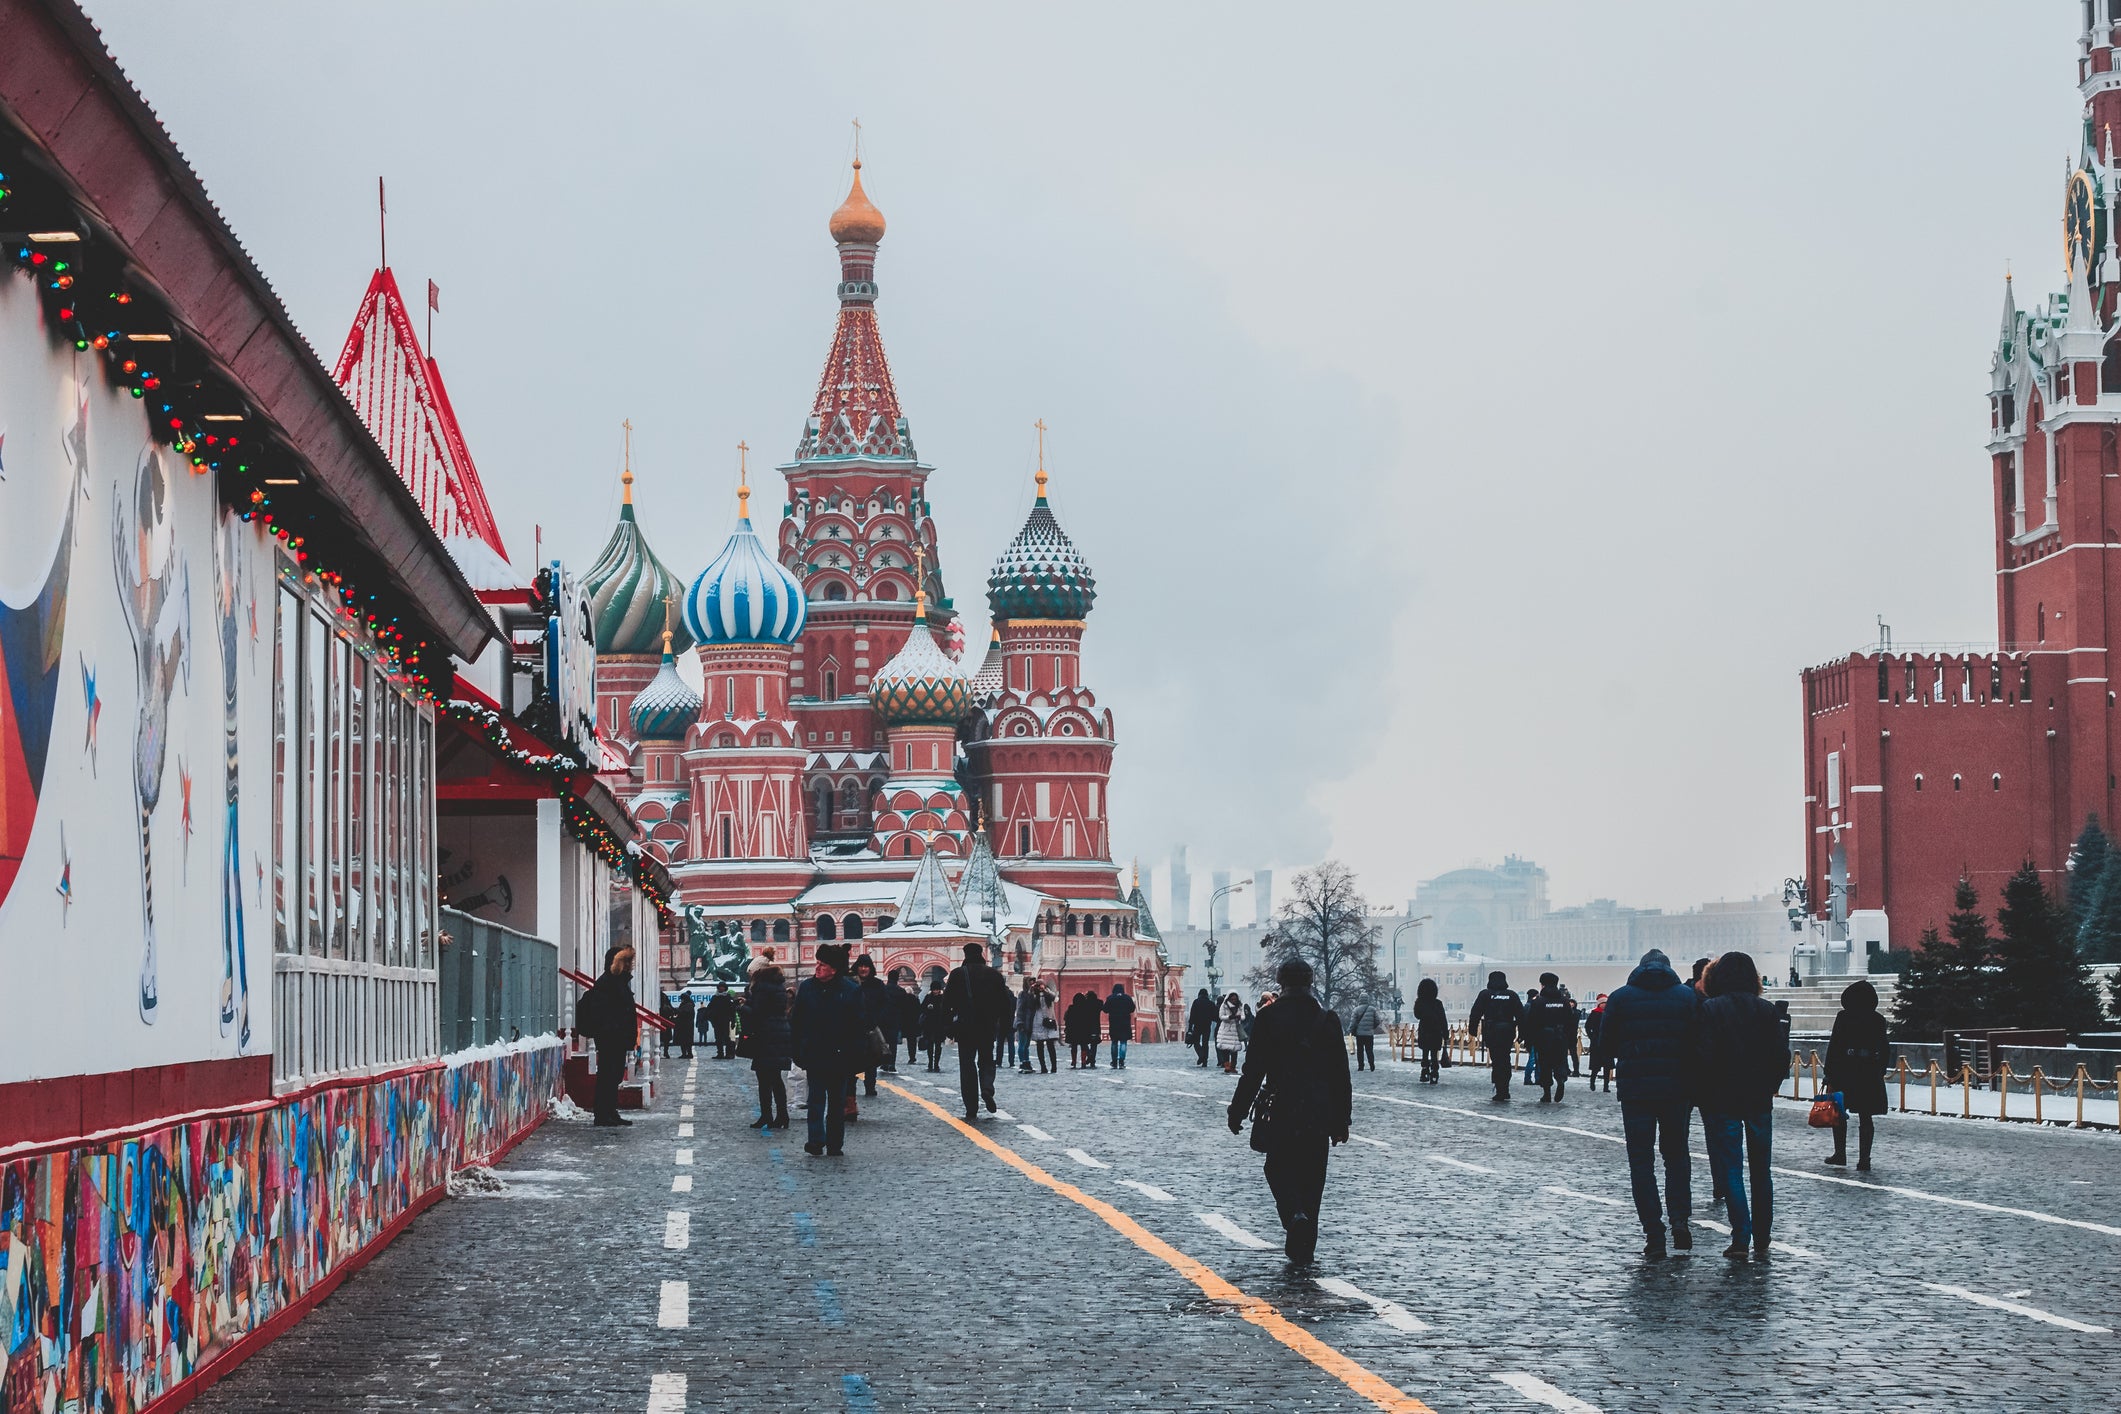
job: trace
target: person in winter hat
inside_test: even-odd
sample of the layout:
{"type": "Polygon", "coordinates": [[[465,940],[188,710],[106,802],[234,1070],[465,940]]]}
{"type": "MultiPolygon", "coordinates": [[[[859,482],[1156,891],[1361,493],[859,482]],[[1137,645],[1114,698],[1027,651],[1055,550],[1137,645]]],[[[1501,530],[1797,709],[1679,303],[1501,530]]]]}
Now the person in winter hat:
{"type": "Polygon", "coordinates": [[[769,961],[750,970],[740,1013],[758,1089],[759,1118],[750,1127],[766,1130],[789,1127],[789,1115],[785,1074],[792,1066],[793,1046],[789,1015],[790,999],[783,972],[769,961]]]}
{"type": "Polygon", "coordinates": [[[1776,1008],[1763,998],[1760,975],[1750,955],[1734,951],[1720,956],[1708,974],[1708,1000],[1703,1004],[1694,1055],[1696,1080],[1703,1109],[1717,1120],[1708,1137],[1712,1152],[1720,1152],[1723,1162],[1723,1190],[1733,1240],[1724,1255],[1735,1261],[1747,1260],[1749,1245],[1754,1260],[1768,1259],[1772,1218],[1772,1099],[1789,1072],[1789,1052],[1776,1008]]]}
{"type": "Polygon", "coordinates": [[[1491,971],[1488,987],[1475,999],[1469,1015],[1468,1029],[1478,1036],[1489,1053],[1495,1102],[1509,1101],[1512,1072],[1512,1048],[1523,1019],[1523,1004],[1512,989],[1504,971],[1491,971]]]}
{"type": "Polygon", "coordinates": [[[1655,1164],[1662,1153],[1671,1245],[1685,1251],[1693,1246],[1689,1224],[1692,1196],[1689,1144],[1693,1096],[1690,1081],[1702,1000],[1693,988],[1682,982],[1661,950],[1650,949],[1624,985],[1606,999],[1595,1046],[1618,1068],[1619,1096],[1633,1198],[1645,1235],[1645,1257],[1656,1261],[1667,1255],[1666,1208],[1660,1208],[1655,1164]]]}
{"type": "Polygon", "coordinates": [[[1541,984],[1525,1014],[1523,1026],[1527,1045],[1538,1057],[1537,1078],[1542,1090],[1542,1104],[1562,1098],[1569,1075],[1568,1056],[1580,1023],[1576,1007],[1561,988],[1557,974],[1549,972],[1541,975],[1541,984]]]}
{"type": "Polygon", "coordinates": [[[1349,1023],[1349,1034],[1354,1037],[1356,1069],[1376,1070],[1374,1045],[1376,1036],[1383,1027],[1380,1010],[1375,1004],[1365,999],[1356,1005],[1349,1023]]]}
{"type": "Polygon", "coordinates": [[[1875,1132],[1875,1117],[1888,1111],[1888,1098],[1885,1080],[1887,1057],[1887,1026],[1879,1012],[1877,990],[1868,980],[1857,980],[1843,991],[1840,1010],[1834,1021],[1825,1062],[1825,1081],[1830,1091],[1841,1094],[1842,1116],[1833,1127],[1834,1151],[1823,1162],[1836,1166],[1846,1166],[1847,1115],[1859,1116],[1859,1171],[1868,1171],[1875,1132]]]}
{"type": "Polygon", "coordinates": [[[1416,1043],[1421,1053],[1420,1081],[1432,1084],[1440,1083],[1440,1056],[1449,1039],[1448,1012],[1440,999],[1438,985],[1434,978],[1423,977],[1419,983],[1413,1011],[1416,1028],[1416,1043]]]}
{"type": "Polygon", "coordinates": [[[632,1123],[618,1113],[617,1098],[629,1054],[639,1043],[639,1026],[633,989],[633,948],[615,947],[607,952],[605,971],[577,1002],[576,1030],[593,1041],[597,1062],[593,1107],[596,1126],[617,1127],[632,1123]]]}
{"type": "Polygon", "coordinates": [[[1102,1005],[1102,1011],[1107,1020],[1112,1046],[1112,1066],[1116,1069],[1125,1069],[1128,1047],[1133,1038],[1136,1005],[1126,993],[1123,985],[1114,983],[1108,998],[1102,1005]]]}
{"type": "Polygon", "coordinates": [[[813,1156],[838,1156],[844,1151],[845,1101],[849,1096],[864,1023],[859,984],[848,974],[850,949],[843,943],[818,944],[813,975],[800,983],[790,1013],[792,1061],[806,1072],[808,1097],[808,1137],[804,1151],[813,1156]]]}

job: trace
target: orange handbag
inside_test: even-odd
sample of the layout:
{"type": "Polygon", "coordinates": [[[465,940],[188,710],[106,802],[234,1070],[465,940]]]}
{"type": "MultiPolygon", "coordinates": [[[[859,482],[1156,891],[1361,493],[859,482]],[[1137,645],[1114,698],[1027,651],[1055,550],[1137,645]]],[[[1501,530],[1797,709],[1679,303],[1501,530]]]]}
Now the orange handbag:
{"type": "Polygon", "coordinates": [[[1814,1128],[1830,1129],[1843,1122],[1844,1112],[1839,1093],[1818,1098],[1812,1104],[1808,1118],[1809,1125],[1814,1128]]]}

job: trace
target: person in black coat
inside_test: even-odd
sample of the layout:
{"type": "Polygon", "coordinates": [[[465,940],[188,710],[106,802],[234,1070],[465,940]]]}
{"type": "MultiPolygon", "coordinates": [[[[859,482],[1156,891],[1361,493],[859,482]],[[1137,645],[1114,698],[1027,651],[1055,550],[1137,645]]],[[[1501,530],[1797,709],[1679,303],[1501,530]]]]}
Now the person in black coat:
{"type": "Polygon", "coordinates": [[[1538,1061],[1537,1077],[1542,1089],[1542,1104],[1562,1098],[1569,1072],[1569,1054],[1579,1027],[1579,1016],[1574,1003],[1561,988],[1557,974],[1550,972],[1541,975],[1541,985],[1525,1013],[1523,1024],[1527,1045],[1536,1054],[1538,1061]]]}
{"type": "Polygon", "coordinates": [[[1257,1097],[1267,1096],[1266,1136],[1254,1135],[1255,1147],[1264,1142],[1265,1174],[1286,1234],[1285,1250],[1292,1263],[1309,1264],[1315,1255],[1330,1146],[1348,1142],[1352,1113],[1351,1074],[1340,1019],[1312,995],[1313,972],[1308,963],[1291,959],[1278,968],[1279,1000],[1257,1016],[1239,1082],[1228,1111],[1229,1128],[1238,1134],[1257,1097]]]}
{"type": "Polygon", "coordinates": [[[1112,1045],[1112,1065],[1114,1069],[1126,1068],[1127,1049],[1133,1038],[1136,1006],[1121,984],[1114,983],[1109,997],[1102,1005],[1102,1012],[1107,1017],[1112,1045]]]}
{"type": "Polygon", "coordinates": [[[1087,1059],[1086,1044],[1089,1031],[1085,1021],[1085,1001],[1094,1004],[1094,999],[1084,992],[1078,992],[1070,1001],[1063,1018],[1063,1033],[1071,1053],[1071,1068],[1083,1068],[1087,1059]]]}
{"type": "Polygon", "coordinates": [[[1725,1255],[1735,1261],[1746,1261],[1749,1246],[1756,1261],[1768,1258],[1772,1217],[1772,1098],[1789,1073],[1789,1053],[1776,1007],[1764,999],[1756,965],[1748,954],[1733,951],[1719,958],[1708,975],[1708,1000],[1703,1004],[1695,1051],[1696,1083],[1704,1113],[1716,1118],[1708,1139],[1722,1154],[1724,1199],[1733,1240],[1725,1255]]]}
{"type": "Polygon", "coordinates": [[[730,995],[728,982],[720,982],[704,1008],[705,1016],[713,1032],[715,1051],[714,1059],[728,1059],[734,1056],[734,1046],[731,1037],[731,1026],[736,1014],[735,999],[730,995]]]}
{"type": "Polygon", "coordinates": [[[1185,1041],[1196,1050],[1198,1068],[1205,1068],[1208,1063],[1208,1055],[1217,1019],[1216,1005],[1207,988],[1203,987],[1189,1008],[1185,1041]]]}
{"type": "Polygon", "coordinates": [[[843,1152],[845,1108],[866,1023],[859,985],[848,975],[849,947],[843,943],[823,943],[816,948],[817,973],[799,984],[790,1013],[792,1059],[806,1074],[808,1097],[808,1154],[838,1156],[843,1152]]]}
{"type": "Polygon", "coordinates": [[[626,947],[614,947],[607,954],[605,971],[577,1002],[576,1030],[593,1041],[597,1063],[593,1103],[594,1123],[601,1127],[625,1126],[631,1123],[618,1113],[617,1099],[629,1052],[640,1043],[632,974],[634,950],[626,947]]]}
{"type": "Polygon", "coordinates": [[[948,1010],[944,995],[944,981],[938,980],[931,984],[929,995],[920,1003],[920,1035],[928,1060],[927,1071],[940,1072],[939,1060],[942,1049],[948,1038],[949,1023],[948,1010]]]}
{"type": "Polygon", "coordinates": [[[977,1122],[981,1100],[989,1112],[995,1111],[995,1040],[1003,1026],[1013,1022],[1015,1002],[1004,977],[989,964],[986,946],[970,942],[964,946],[964,963],[949,974],[944,993],[951,1034],[958,1047],[961,1092],[967,1122],[977,1122]]]}
{"type": "Polygon", "coordinates": [[[696,1002],[688,989],[679,994],[679,1000],[672,1017],[672,1028],[680,1048],[680,1058],[693,1059],[695,1030],[696,1002]]]}
{"type": "MultiPolygon", "coordinates": [[[[919,1058],[921,1003],[916,984],[912,983],[911,968],[895,970],[893,986],[896,993],[897,1019],[897,1031],[907,1048],[909,1065],[919,1058]],[[907,975],[908,985],[900,985],[896,979],[896,973],[901,971],[907,975]]],[[[895,1052],[892,1068],[895,1074],[895,1052]]]]}
{"type": "Polygon", "coordinates": [[[1662,950],[1650,949],[1624,985],[1606,999],[1594,1049],[1594,1076],[1601,1056],[1617,1066],[1621,1110],[1634,1202],[1646,1236],[1645,1258],[1659,1261],[1666,1253],[1665,1210],[1660,1208],[1654,1160],[1662,1153],[1672,1244],[1681,1250],[1691,1250],[1692,1188],[1688,1141],[1693,1097],[1689,1078],[1697,1043],[1701,1001],[1694,989],[1680,980],[1662,950]]]}
{"type": "Polygon", "coordinates": [[[895,1058],[898,1041],[899,1010],[896,989],[879,977],[872,955],[864,953],[855,960],[853,974],[861,990],[866,1026],[881,1030],[887,1046],[883,1058],[862,1075],[864,1095],[872,1097],[876,1095],[879,1070],[895,1072],[895,1058]]]}
{"type": "Polygon", "coordinates": [[[1489,1054],[1496,1102],[1509,1101],[1512,1072],[1512,1046],[1523,1020],[1523,1004],[1510,987],[1505,972],[1491,971],[1487,989],[1476,998],[1469,1016],[1469,1029],[1478,1035],[1489,1054]]]}
{"type": "Polygon", "coordinates": [[[759,1118],[750,1126],[767,1132],[776,1127],[786,1129],[790,1123],[784,1075],[792,1064],[793,1045],[789,1014],[790,1000],[784,976],[777,966],[768,965],[751,972],[742,1009],[743,1028],[758,1089],[759,1118]]]}
{"type": "Polygon", "coordinates": [[[1842,1096],[1842,1118],[1833,1126],[1834,1150],[1823,1162],[1836,1166],[1846,1165],[1847,1114],[1859,1116],[1859,1171],[1869,1171],[1875,1129],[1874,1118],[1889,1109],[1885,1077],[1887,1062],[1887,1024],[1879,1012],[1876,988],[1866,980],[1858,980],[1843,990],[1841,1008],[1834,1021],[1824,1065],[1826,1086],[1842,1096]]]}
{"type": "Polygon", "coordinates": [[[1449,1027],[1447,1011],[1440,999],[1438,985],[1434,978],[1423,977],[1419,983],[1413,1013],[1416,1029],[1416,1043],[1421,1053],[1420,1081],[1432,1084],[1440,1083],[1440,1056],[1449,1039],[1449,1027]]]}

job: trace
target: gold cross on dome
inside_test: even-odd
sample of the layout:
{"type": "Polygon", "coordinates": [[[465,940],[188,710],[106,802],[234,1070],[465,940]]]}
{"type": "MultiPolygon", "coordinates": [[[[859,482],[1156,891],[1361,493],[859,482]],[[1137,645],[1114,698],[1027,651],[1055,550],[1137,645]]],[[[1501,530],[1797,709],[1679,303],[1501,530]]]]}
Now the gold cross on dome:
{"type": "Polygon", "coordinates": [[[739,488],[740,518],[748,518],[748,503],[750,492],[748,485],[748,442],[740,441],[737,445],[740,455],[740,484],[739,488]]]}
{"type": "Polygon", "coordinates": [[[1038,436],[1038,465],[1035,479],[1039,497],[1044,498],[1048,479],[1048,475],[1043,464],[1043,438],[1048,429],[1042,418],[1034,423],[1038,436]]]}

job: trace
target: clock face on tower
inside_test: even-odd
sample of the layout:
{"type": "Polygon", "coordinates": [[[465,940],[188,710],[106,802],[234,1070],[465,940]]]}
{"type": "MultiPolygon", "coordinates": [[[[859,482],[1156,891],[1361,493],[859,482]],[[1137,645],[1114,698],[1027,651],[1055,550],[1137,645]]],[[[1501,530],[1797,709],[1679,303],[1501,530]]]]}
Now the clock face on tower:
{"type": "Polygon", "coordinates": [[[2099,229],[2103,213],[2091,173],[2080,170],[2069,180],[2065,209],[2065,253],[2067,270],[2073,276],[2080,267],[2086,270],[2088,279],[2104,233],[2099,229]]]}

